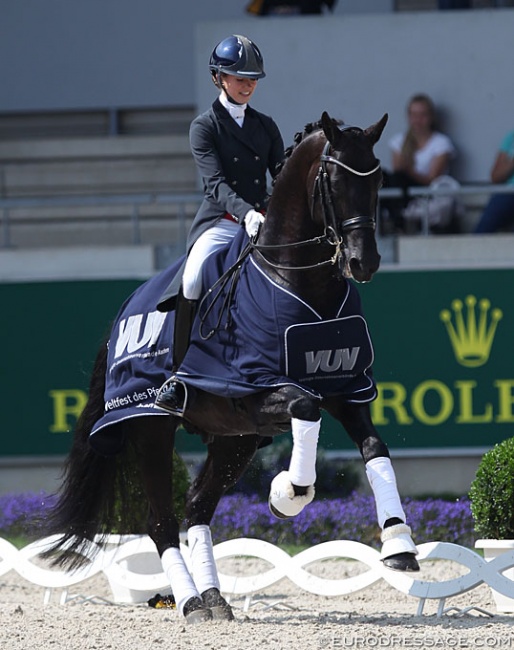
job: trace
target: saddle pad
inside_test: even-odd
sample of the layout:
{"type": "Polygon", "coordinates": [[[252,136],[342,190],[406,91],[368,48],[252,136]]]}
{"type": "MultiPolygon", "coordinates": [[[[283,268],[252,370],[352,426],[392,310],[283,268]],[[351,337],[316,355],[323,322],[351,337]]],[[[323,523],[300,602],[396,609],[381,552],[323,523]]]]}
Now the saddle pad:
{"type": "Polygon", "coordinates": [[[113,324],[108,344],[108,350],[104,397],[104,414],[93,426],[91,434],[91,444],[102,454],[116,453],[122,441],[118,438],[116,430],[110,426],[129,418],[151,415],[168,415],[165,411],[156,407],[154,402],[159,388],[170,375],[172,366],[171,347],[173,332],[174,312],[163,313],[156,310],[157,302],[180,267],[182,260],[176,263],[140,286],[123,304],[113,324]]]}

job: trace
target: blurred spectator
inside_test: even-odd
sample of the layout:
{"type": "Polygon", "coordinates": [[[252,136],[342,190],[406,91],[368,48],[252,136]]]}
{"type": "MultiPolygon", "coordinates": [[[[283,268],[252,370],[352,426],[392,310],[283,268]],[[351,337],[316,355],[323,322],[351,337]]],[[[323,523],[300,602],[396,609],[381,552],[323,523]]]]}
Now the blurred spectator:
{"type": "Polygon", "coordinates": [[[263,16],[266,15],[281,15],[322,14],[324,6],[331,11],[338,0],[253,0],[246,6],[246,11],[255,15],[263,16]]]}
{"type": "MultiPolygon", "coordinates": [[[[490,198],[488,203],[475,229],[474,233],[489,233],[511,229],[514,224],[514,193],[507,193],[503,194],[493,194],[490,198]]],[[[506,134],[501,143],[494,162],[491,172],[491,183],[514,185],[514,130],[506,134]]]]}
{"type": "Polygon", "coordinates": [[[467,9],[472,8],[472,4],[471,0],[438,0],[438,9],[443,10],[463,9],[467,9]]]}
{"type": "Polygon", "coordinates": [[[456,156],[455,148],[449,137],[438,130],[436,123],[436,112],[434,104],[430,97],[425,94],[417,94],[411,97],[407,105],[407,113],[408,127],[406,131],[394,135],[388,143],[392,153],[392,173],[384,172],[384,187],[397,187],[404,190],[403,199],[399,200],[392,199],[383,201],[382,204],[388,211],[394,230],[404,231],[404,218],[403,213],[410,201],[407,191],[409,187],[418,186],[428,186],[439,177],[449,174],[450,160],[456,156]]]}
{"type": "Polygon", "coordinates": [[[450,161],[455,155],[455,148],[449,137],[437,130],[436,121],[436,112],[434,104],[428,95],[418,94],[410,98],[407,107],[408,128],[406,132],[398,133],[391,138],[389,145],[392,152],[392,159],[393,177],[396,176],[396,180],[401,179],[399,185],[428,185],[437,177],[448,173],[450,161]]]}

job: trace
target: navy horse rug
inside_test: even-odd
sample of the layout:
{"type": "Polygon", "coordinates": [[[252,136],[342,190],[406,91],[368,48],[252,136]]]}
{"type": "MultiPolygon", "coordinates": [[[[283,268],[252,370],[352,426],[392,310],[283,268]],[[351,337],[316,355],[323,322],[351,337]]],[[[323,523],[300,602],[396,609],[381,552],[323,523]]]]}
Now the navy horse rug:
{"type": "MultiPolygon", "coordinates": [[[[189,386],[230,398],[239,398],[260,390],[292,384],[317,397],[340,395],[343,400],[367,403],[375,398],[376,390],[372,375],[373,349],[366,322],[362,314],[359,294],[351,282],[347,282],[347,291],[334,319],[324,320],[300,298],[272,281],[257,265],[251,256],[240,256],[248,241],[245,231],[241,230],[230,245],[219,253],[211,255],[204,264],[203,285],[207,290],[202,300],[192,333],[191,344],[177,375],[189,386]],[[227,269],[235,269],[223,283],[218,282],[227,269]]],[[[138,288],[123,305],[114,324],[108,346],[104,415],[93,428],[92,435],[110,425],[131,417],[166,414],[153,404],[159,388],[170,375],[174,312],[160,313],[156,306],[166,288],[181,266],[183,259],[179,261],[138,288]]]]}

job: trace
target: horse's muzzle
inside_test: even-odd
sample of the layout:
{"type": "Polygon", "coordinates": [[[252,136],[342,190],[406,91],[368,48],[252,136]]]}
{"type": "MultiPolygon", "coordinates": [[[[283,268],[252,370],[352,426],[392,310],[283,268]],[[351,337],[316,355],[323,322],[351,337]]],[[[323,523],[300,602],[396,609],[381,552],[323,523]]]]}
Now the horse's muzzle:
{"type": "Polygon", "coordinates": [[[346,268],[349,272],[347,276],[344,272],[345,277],[352,277],[356,282],[363,283],[371,281],[374,275],[379,269],[381,257],[378,251],[370,260],[361,260],[355,257],[350,257],[347,261],[346,268]]]}

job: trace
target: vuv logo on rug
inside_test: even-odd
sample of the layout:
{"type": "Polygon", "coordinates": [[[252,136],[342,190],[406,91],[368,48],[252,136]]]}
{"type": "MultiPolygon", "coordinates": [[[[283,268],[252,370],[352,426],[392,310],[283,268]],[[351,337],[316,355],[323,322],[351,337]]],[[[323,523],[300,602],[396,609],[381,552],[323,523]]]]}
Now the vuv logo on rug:
{"type": "Polygon", "coordinates": [[[145,314],[136,314],[120,321],[118,336],[116,343],[114,356],[116,359],[126,352],[131,353],[140,349],[145,346],[149,347],[155,344],[161,332],[167,313],[163,313],[156,311],[145,314]]]}
{"type": "Polygon", "coordinates": [[[353,370],[359,354],[360,347],[338,349],[332,350],[305,351],[306,372],[312,375],[320,370],[327,373],[334,372],[341,370],[346,371],[353,370]]]}
{"type": "Polygon", "coordinates": [[[488,360],[498,323],[503,316],[503,312],[497,308],[490,310],[491,304],[489,300],[484,298],[477,302],[477,298],[469,294],[465,299],[465,304],[459,299],[453,300],[451,306],[453,313],[448,309],[440,311],[440,319],[445,325],[457,362],[466,367],[478,367],[484,365],[488,360]]]}

